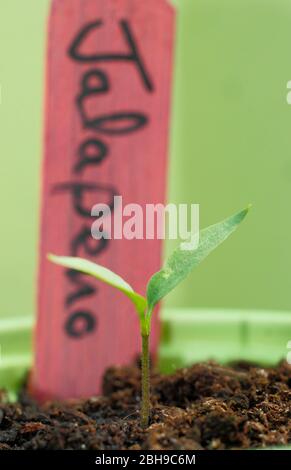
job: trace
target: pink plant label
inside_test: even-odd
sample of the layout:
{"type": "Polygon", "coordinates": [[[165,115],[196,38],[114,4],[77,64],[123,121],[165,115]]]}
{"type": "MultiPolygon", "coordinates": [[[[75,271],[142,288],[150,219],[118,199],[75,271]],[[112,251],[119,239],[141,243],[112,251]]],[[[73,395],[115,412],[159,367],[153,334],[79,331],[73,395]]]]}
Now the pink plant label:
{"type": "MultiPolygon", "coordinates": [[[[125,278],[138,293],[145,294],[147,280],[161,266],[161,240],[93,239],[91,233],[93,219],[90,212],[95,204],[103,203],[113,207],[113,196],[122,195],[124,204],[135,203],[144,206],[149,203],[165,203],[174,27],[174,11],[166,0],[53,0],[49,24],[46,90],[45,149],[43,169],[39,276],[38,283],[38,312],[35,342],[36,352],[32,383],[34,393],[41,398],[87,397],[100,392],[105,369],[114,364],[126,364],[137,358],[140,348],[138,319],[129,300],[116,290],[76,272],[64,269],[50,263],[46,257],[48,253],[83,257],[108,267],[125,278]]],[[[157,349],[159,333],[158,316],[154,319],[151,348],[154,356],[157,349]]]]}

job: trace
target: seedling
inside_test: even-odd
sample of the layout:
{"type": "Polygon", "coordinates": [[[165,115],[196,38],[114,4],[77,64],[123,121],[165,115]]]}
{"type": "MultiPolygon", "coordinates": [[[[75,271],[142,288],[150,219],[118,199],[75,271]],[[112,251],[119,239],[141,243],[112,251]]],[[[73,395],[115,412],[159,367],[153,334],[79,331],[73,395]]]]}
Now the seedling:
{"type": "Polygon", "coordinates": [[[140,330],[142,342],[142,392],[141,415],[141,423],[143,427],[147,427],[149,422],[150,404],[149,341],[151,327],[151,320],[154,309],[160,300],[173,290],[176,286],[182,282],[190,272],[204,260],[209,254],[232,234],[243,220],[247,214],[250,207],[249,207],[221,222],[211,226],[201,231],[199,235],[199,242],[198,247],[191,248],[188,243],[185,250],[185,243],[181,244],[168,259],[162,269],[151,277],[148,283],[146,297],[136,293],[130,285],[118,275],[104,267],[84,259],[72,257],[61,257],[50,254],[48,258],[55,263],[70,269],[73,269],[92,276],[112,286],[124,293],[133,303],[140,322],[140,330]]]}

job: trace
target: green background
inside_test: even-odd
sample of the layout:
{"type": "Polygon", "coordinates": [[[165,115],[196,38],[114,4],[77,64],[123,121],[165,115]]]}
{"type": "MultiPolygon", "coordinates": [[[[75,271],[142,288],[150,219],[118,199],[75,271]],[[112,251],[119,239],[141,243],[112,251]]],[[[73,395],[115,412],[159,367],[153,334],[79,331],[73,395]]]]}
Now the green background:
{"type": "MultiPolygon", "coordinates": [[[[290,287],[291,255],[290,245],[291,147],[291,107],[286,104],[287,81],[291,79],[291,2],[286,0],[174,0],[178,7],[177,47],[171,140],[171,160],[169,194],[171,202],[200,203],[202,226],[215,222],[252,202],[254,207],[248,219],[231,240],[221,247],[168,298],[168,305],[186,307],[218,307],[287,310],[291,308],[290,287]]],[[[45,40],[45,25],[49,0],[10,0],[0,2],[0,74],[1,94],[0,117],[0,147],[1,163],[0,186],[1,231],[0,238],[0,279],[1,285],[0,316],[33,314],[35,295],[39,182],[43,119],[42,106],[45,40]]]]}

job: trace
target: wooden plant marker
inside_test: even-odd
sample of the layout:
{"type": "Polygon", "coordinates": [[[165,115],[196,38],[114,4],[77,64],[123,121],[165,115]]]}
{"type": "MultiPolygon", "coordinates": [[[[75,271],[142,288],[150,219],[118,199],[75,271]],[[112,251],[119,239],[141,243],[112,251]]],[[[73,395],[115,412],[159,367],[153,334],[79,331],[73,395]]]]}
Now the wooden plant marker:
{"type": "MultiPolygon", "coordinates": [[[[36,353],[32,381],[33,392],[40,398],[86,397],[100,392],[103,373],[109,365],[130,363],[140,352],[139,325],[132,305],[122,294],[103,284],[78,273],[63,269],[52,264],[46,259],[47,253],[85,257],[110,268],[128,280],[139,293],[145,293],[145,283],[160,266],[161,244],[160,240],[94,240],[91,235],[92,218],[91,209],[97,202],[112,205],[114,195],[123,196],[123,204],[136,203],[143,206],[148,203],[164,203],[166,182],[174,27],[174,11],[166,0],[53,0],[49,24],[46,100],[45,154],[43,172],[38,307],[38,312],[35,342],[36,353]]],[[[152,353],[156,352],[159,330],[157,317],[153,324],[152,353]]]]}

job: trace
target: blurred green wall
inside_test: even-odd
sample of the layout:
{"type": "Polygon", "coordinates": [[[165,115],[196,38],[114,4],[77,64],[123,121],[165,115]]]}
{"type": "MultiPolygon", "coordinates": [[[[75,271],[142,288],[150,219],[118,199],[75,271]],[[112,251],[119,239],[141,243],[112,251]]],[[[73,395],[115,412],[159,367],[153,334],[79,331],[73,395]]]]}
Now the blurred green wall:
{"type": "Polygon", "coordinates": [[[188,202],[192,200],[200,203],[202,227],[214,222],[251,202],[254,207],[248,219],[237,233],[192,274],[170,300],[175,305],[222,306],[248,308],[290,309],[291,237],[291,107],[286,104],[286,82],[291,79],[291,1],[285,0],[175,0],[181,6],[178,21],[178,43],[172,149],[171,190],[172,199],[188,202]]]}
{"type": "Polygon", "coordinates": [[[48,0],[1,0],[0,5],[0,77],[1,93],[0,116],[0,157],[1,161],[0,188],[1,229],[0,234],[0,316],[31,314],[34,309],[35,266],[36,261],[39,176],[42,136],[42,106],[44,31],[46,13],[48,0]]]}
{"type": "MultiPolygon", "coordinates": [[[[213,223],[252,202],[254,208],[247,221],[233,237],[204,263],[168,300],[168,305],[191,306],[287,309],[291,307],[290,283],[291,251],[289,246],[291,225],[289,204],[291,193],[291,107],[286,104],[286,82],[291,79],[291,4],[289,0],[175,0],[179,10],[172,132],[169,198],[172,202],[193,202],[201,204],[201,226],[213,223]]],[[[40,160],[41,154],[43,73],[45,28],[48,0],[11,0],[0,3],[0,74],[1,94],[0,117],[0,147],[1,163],[0,186],[1,219],[0,250],[0,277],[1,283],[0,316],[31,314],[34,309],[34,297],[40,160]]]]}

